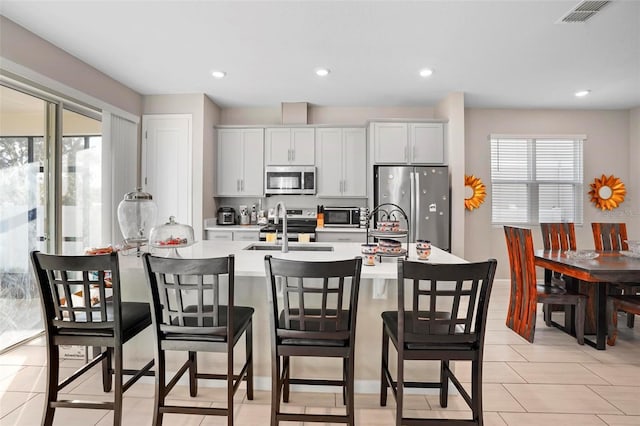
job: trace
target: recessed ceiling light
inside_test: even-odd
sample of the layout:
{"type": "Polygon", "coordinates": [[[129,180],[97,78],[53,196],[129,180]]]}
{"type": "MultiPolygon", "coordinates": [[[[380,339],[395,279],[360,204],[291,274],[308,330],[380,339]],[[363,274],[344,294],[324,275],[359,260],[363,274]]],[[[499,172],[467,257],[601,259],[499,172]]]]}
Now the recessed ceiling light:
{"type": "Polygon", "coordinates": [[[217,79],[221,79],[225,77],[226,76],[226,72],[222,71],[212,71],[212,76],[217,79]]]}
{"type": "Polygon", "coordinates": [[[576,98],[577,97],[584,97],[590,94],[591,90],[582,90],[575,93],[576,98]]]}
{"type": "Polygon", "coordinates": [[[330,72],[330,70],[326,68],[319,68],[315,70],[316,75],[322,77],[323,77],[327,76],[330,72]]]}
{"type": "Polygon", "coordinates": [[[419,73],[421,77],[425,78],[430,76],[433,74],[433,70],[429,69],[430,68],[421,69],[419,73]]]}

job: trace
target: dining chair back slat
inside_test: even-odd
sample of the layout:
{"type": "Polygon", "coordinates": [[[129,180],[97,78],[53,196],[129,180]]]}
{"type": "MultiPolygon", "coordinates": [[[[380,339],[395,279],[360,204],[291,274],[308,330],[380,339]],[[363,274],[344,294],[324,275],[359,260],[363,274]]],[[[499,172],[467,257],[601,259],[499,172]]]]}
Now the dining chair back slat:
{"type": "Polygon", "coordinates": [[[541,231],[542,232],[543,246],[545,250],[560,250],[564,251],[569,250],[576,250],[576,239],[574,223],[568,222],[559,222],[557,223],[540,223],[541,231]]]}
{"type": "Polygon", "coordinates": [[[599,251],[613,251],[628,250],[626,223],[598,223],[594,222],[592,225],[593,236],[595,249],[599,251]]]}

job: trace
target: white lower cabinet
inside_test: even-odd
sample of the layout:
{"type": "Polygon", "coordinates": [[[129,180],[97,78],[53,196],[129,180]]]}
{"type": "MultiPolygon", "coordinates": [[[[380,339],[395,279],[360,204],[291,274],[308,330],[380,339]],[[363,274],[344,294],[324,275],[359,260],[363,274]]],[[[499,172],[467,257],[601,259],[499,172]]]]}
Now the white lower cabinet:
{"type": "Polygon", "coordinates": [[[227,241],[250,241],[254,242],[259,241],[259,230],[255,229],[247,230],[222,230],[214,229],[216,230],[206,229],[206,240],[227,241]]]}
{"type": "Polygon", "coordinates": [[[233,233],[233,241],[259,241],[259,231],[257,230],[234,230],[233,233]]]}
{"type": "Polygon", "coordinates": [[[231,231],[220,231],[206,230],[206,239],[209,240],[228,241],[232,241],[233,239],[233,232],[231,231]]]}
{"type": "Polygon", "coordinates": [[[321,231],[316,231],[316,242],[348,242],[365,243],[366,235],[365,229],[361,232],[332,230],[330,231],[321,231]]]}
{"type": "Polygon", "coordinates": [[[366,132],[364,128],[317,128],[316,133],[317,196],[322,197],[366,197],[366,167],[367,161],[366,138],[366,132]]]}

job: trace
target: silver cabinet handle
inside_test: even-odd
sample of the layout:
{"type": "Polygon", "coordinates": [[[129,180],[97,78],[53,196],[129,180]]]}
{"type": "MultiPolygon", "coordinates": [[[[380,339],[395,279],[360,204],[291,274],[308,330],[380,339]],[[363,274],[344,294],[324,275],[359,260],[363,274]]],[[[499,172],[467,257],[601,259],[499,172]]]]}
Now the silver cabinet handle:
{"type": "Polygon", "coordinates": [[[345,180],[341,181],[343,182],[343,187],[342,192],[346,192],[347,188],[347,184],[346,186],[347,181],[345,180]]]}
{"type": "Polygon", "coordinates": [[[295,149],[291,149],[292,155],[292,161],[295,161],[295,149]]]}

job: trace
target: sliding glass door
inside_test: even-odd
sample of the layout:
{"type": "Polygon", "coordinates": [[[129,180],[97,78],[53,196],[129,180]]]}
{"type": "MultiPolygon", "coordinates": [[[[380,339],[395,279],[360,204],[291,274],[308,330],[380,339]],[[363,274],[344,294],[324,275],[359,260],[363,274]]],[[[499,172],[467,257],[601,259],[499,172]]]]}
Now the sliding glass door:
{"type": "Polygon", "coordinates": [[[65,106],[63,102],[44,98],[0,84],[0,351],[42,331],[39,293],[30,269],[29,252],[35,250],[67,254],[82,254],[85,248],[102,243],[102,207],[101,202],[102,146],[101,123],[96,113],[81,114],[65,106]]]}
{"type": "Polygon", "coordinates": [[[48,228],[48,189],[47,175],[48,158],[45,140],[48,136],[48,102],[0,85],[0,311],[0,349],[14,344],[42,330],[39,294],[31,275],[28,254],[32,250],[49,251],[48,228]]]}
{"type": "Polygon", "coordinates": [[[103,240],[102,219],[102,148],[101,121],[64,108],[62,118],[61,195],[61,206],[62,254],[82,254],[86,248],[106,245],[103,240]]]}

